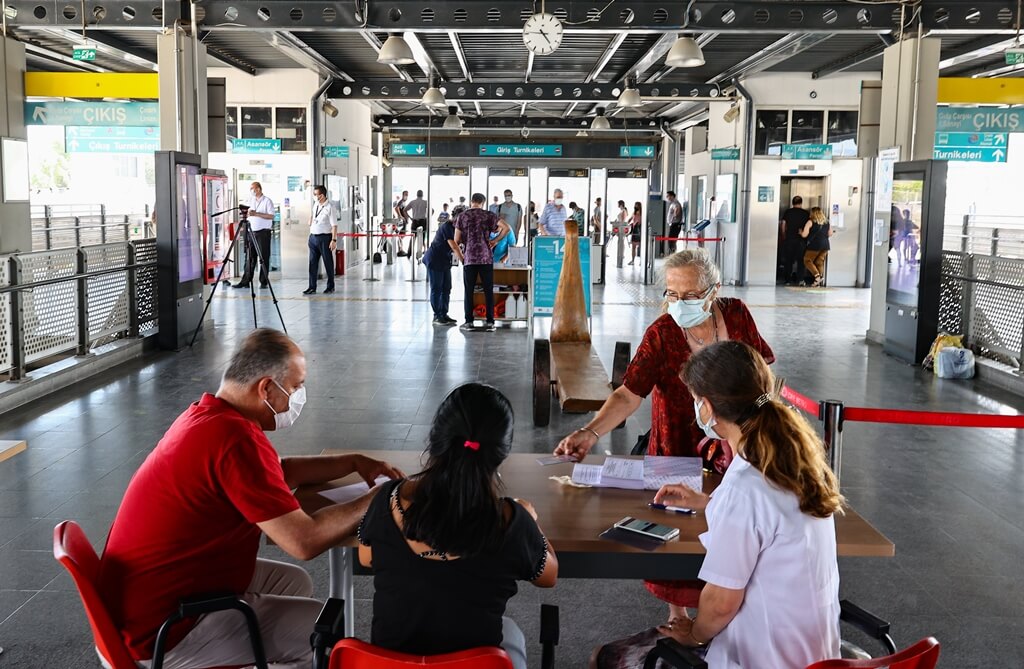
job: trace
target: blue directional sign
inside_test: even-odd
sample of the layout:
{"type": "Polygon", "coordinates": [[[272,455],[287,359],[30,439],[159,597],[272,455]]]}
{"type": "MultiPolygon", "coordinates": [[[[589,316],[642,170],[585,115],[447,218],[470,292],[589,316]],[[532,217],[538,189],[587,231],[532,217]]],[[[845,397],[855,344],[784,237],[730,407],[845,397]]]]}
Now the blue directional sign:
{"type": "Polygon", "coordinates": [[[1005,109],[978,107],[965,108],[955,107],[939,107],[937,111],[937,118],[936,131],[940,133],[948,132],[985,133],[1009,133],[1024,132],[1024,107],[1018,107],[1005,109]]]}
{"type": "Polygon", "coordinates": [[[73,139],[81,140],[98,138],[141,139],[159,138],[159,128],[155,127],[127,126],[123,127],[109,126],[65,126],[65,133],[66,142],[73,139]]]}
{"type": "Polygon", "coordinates": [[[935,147],[933,154],[934,159],[961,162],[1006,163],[1007,151],[1005,148],[993,148],[989,147],[977,148],[935,147]]]}
{"type": "Polygon", "coordinates": [[[100,137],[84,139],[68,138],[65,143],[66,149],[69,153],[115,153],[122,154],[151,153],[160,150],[160,140],[158,136],[134,138],[100,137]]]}
{"type": "Polygon", "coordinates": [[[348,158],[350,154],[349,146],[345,145],[338,145],[334,146],[326,146],[322,147],[323,151],[323,158],[348,158]]]}
{"type": "Polygon", "coordinates": [[[620,145],[620,158],[653,158],[657,152],[654,146],[636,146],[620,145]]]}
{"type": "Polygon", "coordinates": [[[29,125],[73,126],[159,126],[159,104],[154,102],[115,103],[98,101],[92,102],[67,102],[49,101],[47,102],[24,102],[25,123],[29,125]]]}
{"type": "Polygon", "coordinates": [[[232,140],[232,153],[239,154],[280,154],[282,150],[282,140],[278,139],[246,138],[237,138],[232,140]]]}
{"type": "Polygon", "coordinates": [[[832,145],[828,144],[783,144],[781,152],[782,159],[803,160],[832,160],[832,145]]]}
{"type": "Polygon", "coordinates": [[[507,156],[520,157],[562,157],[562,145],[531,145],[513,144],[509,145],[503,144],[481,144],[479,147],[479,156],[498,156],[503,157],[507,156]]]}
{"type": "Polygon", "coordinates": [[[711,156],[713,161],[728,160],[739,160],[740,156],[740,149],[736,146],[731,148],[717,148],[711,150],[711,156]]]}
{"type": "Polygon", "coordinates": [[[392,156],[425,156],[427,148],[425,144],[411,143],[393,143],[390,151],[392,156]]]}
{"type": "Polygon", "coordinates": [[[1008,134],[1002,133],[938,132],[935,136],[934,159],[964,162],[1006,162],[1008,134]]]}

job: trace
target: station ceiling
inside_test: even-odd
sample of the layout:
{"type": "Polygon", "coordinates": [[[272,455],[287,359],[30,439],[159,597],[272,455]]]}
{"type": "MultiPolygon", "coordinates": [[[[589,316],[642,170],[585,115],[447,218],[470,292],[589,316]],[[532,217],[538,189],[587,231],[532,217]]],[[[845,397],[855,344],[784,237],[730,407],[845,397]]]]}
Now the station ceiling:
{"type": "Polygon", "coordinates": [[[1024,67],[1007,70],[1003,54],[1019,24],[1017,0],[909,0],[902,2],[795,0],[675,1],[640,0],[546,1],[545,8],[566,23],[564,40],[554,54],[534,57],[524,46],[521,33],[524,19],[541,8],[541,1],[446,0],[426,2],[407,0],[324,2],[309,0],[204,0],[196,3],[156,0],[105,2],[7,0],[7,33],[27,44],[29,70],[138,72],[155,71],[157,34],[176,19],[191,31],[191,6],[212,66],[230,66],[254,74],[270,68],[308,68],[361,89],[364,83],[404,86],[409,94],[371,97],[376,113],[427,116],[427,110],[414,102],[433,71],[445,85],[507,83],[600,87],[606,101],[559,99],[462,101],[460,112],[485,118],[544,117],[571,119],[591,115],[599,105],[618,117],[673,120],[693,113],[694,107],[681,102],[692,84],[722,84],[760,72],[808,72],[823,79],[838,72],[879,72],[883,48],[905,34],[923,34],[942,38],[943,76],[1024,76],[1024,67]],[[706,65],[690,69],[667,68],[663,59],[684,24],[702,45],[706,65]],[[630,74],[662,91],[658,99],[637,109],[616,109],[613,96],[630,74]],[[377,51],[390,33],[404,34],[419,61],[409,67],[378,64],[377,51]],[[84,40],[99,47],[94,63],[74,62],[70,52],[84,40]]]}

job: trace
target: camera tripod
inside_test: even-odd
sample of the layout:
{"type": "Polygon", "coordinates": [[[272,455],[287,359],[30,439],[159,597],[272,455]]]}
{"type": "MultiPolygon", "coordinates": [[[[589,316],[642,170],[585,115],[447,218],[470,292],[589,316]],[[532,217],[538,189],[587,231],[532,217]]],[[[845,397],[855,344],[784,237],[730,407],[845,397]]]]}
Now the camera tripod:
{"type": "MultiPolygon", "coordinates": [[[[232,240],[223,261],[210,295],[207,299],[202,313],[193,333],[189,346],[191,348],[195,341],[218,288],[221,284],[223,276],[234,254],[237,258],[237,247],[239,240],[244,238],[255,251],[258,261],[258,267],[254,266],[254,273],[261,267],[266,274],[267,284],[283,330],[287,335],[287,331],[270,278],[270,269],[268,260],[264,258],[254,233],[251,228],[247,214],[249,207],[244,205],[239,206],[210,215],[211,218],[237,210],[240,212],[239,230],[232,240]]],[[[249,282],[254,328],[259,328],[255,297],[254,275],[249,282]]]]}

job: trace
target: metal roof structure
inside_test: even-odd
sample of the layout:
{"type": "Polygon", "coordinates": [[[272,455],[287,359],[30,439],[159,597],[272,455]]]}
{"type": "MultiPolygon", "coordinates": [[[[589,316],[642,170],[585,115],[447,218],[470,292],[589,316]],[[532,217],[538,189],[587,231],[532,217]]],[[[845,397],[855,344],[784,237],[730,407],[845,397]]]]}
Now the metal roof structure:
{"type": "Polygon", "coordinates": [[[909,33],[942,38],[943,76],[1024,76],[1024,66],[1006,68],[1002,51],[1012,43],[1020,22],[1017,0],[907,0],[893,3],[870,0],[696,0],[689,2],[658,0],[548,0],[544,7],[565,22],[565,36],[559,49],[549,56],[533,56],[522,43],[522,24],[542,4],[531,0],[496,3],[489,0],[347,0],[339,3],[314,0],[205,0],[197,1],[133,0],[42,4],[37,0],[7,0],[7,32],[28,45],[29,70],[142,72],[156,70],[156,35],[177,21],[189,32],[194,18],[212,65],[228,65],[254,74],[269,68],[308,68],[335,79],[332,97],[346,84],[382,114],[425,117],[429,112],[416,103],[432,72],[446,89],[498,85],[505,95],[454,96],[462,112],[487,119],[518,118],[582,119],[593,115],[598,105],[623,118],[674,120],[693,111],[685,102],[696,85],[719,85],[760,72],[809,72],[820,78],[839,72],[879,72],[883,48],[909,33]],[[702,46],[706,65],[691,69],[666,68],[664,58],[683,26],[702,46]],[[379,65],[377,53],[389,34],[403,34],[418,59],[414,66],[379,65]],[[627,76],[659,89],[655,98],[639,109],[616,110],[614,102],[627,76]],[[84,41],[98,45],[97,60],[86,64],[71,59],[71,50],[84,41]],[[543,87],[542,95],[531,95],[535,84],[543,87]],[[602,88],[596,100],[593,87],[602,88]]]}

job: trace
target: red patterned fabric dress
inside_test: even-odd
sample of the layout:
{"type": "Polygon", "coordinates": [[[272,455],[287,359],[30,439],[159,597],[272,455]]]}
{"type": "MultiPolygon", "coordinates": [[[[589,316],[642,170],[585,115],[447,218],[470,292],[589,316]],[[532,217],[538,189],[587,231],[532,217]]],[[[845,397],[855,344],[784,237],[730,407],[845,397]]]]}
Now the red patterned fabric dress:
{"type": "MultiPolygon", "coordinates": [[[[624,376],[623,385],[633,393],[641,397],[652,395],[652,415],[648,455],[700,456],[697,447],[706,436],[696,424],[692,396],[679,375],[683,366],[692,354],[684,332],[669,315],[664,314],[649,326],[639,347],[624,376]]],[[[744,342],[756,349],[768,363],[773,363],[775,358],[772,350],[761,336],[749,311],[740,299],[732,298],[718,298],[715,302],[724,319],[729,340],[744,342]]],[[[681,606],[696,607],[702,583],[696,580],[676,581],[646,582],[646,587],[660,599],[681,606]]]]}

